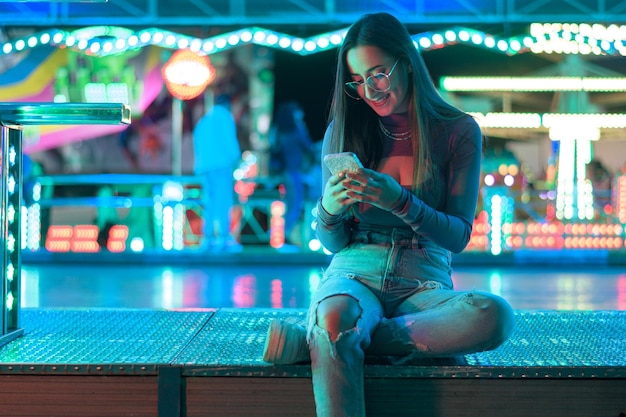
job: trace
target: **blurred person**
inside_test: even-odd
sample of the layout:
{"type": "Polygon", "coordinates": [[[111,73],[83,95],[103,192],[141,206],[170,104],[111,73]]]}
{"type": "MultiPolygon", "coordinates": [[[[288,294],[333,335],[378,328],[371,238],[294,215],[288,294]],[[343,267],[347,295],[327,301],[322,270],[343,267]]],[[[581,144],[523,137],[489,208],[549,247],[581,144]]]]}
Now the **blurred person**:
{"type": "Polygon", "coordinates": [[[270,133],[270,174],[275,175],[282,175],[284,181],[286,210],[285,219],[285,243],[292,243],[297,239],[294,239],[294,232],[297,228],[303,213],[303,209],[306,196],[307,176],[313,167],[314,155],[314,145],[304,120],[304,113],[302,108],[296,101],[288,101],[278,106],[270,133]]]}
{"type": "Polygon", "coordinates": [[[612,188],[613,176],[607,167],[599,159],[593,159],[587,164],[586,171],[587,179],[591,182],[593,191],[594,213],[596,218],[605,217],[607,216],[607,207],[611,205],[612,195],[612,188]]]}
{"type": "Polygon", "coordinates": [[[121,149],[124,156],[128,162],[132,171],[139,171],[140,167],[136,151],[132,150],[132,143],[137,135],[137,129],[131,122],[123,131],[119,133],[118,138],[118,143],[121,149]]]}
{"type": "Polygon", "coordinates": [[[208,110],[197,123],[193,129],[194,162],[193,169],[194,174],[202,177],[202,190],[201,199],[203,211],[203,232],[204,238],[203,249],[212,251],[235,250],[241,248],[231,234],[230,226],[231,222],[231,213],[234,201],[234,183],[233,172],[241,158],[241,151],[237,137],[235,120],[230,110],[230,96],[224,94],[218,95],[212,104],[211,94],[207,93],[208,110]]]}

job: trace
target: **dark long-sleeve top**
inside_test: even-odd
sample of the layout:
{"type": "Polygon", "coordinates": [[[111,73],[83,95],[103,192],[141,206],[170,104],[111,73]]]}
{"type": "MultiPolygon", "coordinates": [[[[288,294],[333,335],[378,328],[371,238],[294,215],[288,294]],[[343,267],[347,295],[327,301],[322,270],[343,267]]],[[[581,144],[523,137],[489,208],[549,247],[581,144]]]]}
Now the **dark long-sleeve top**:
{"type": "MultiPolygon", "coordinates": [[[[482,132],[473,118],[467,116],[442,124],[432,134],[431,146],[432,176],[426,180],[420,190],[420,198],[412,192],[412,175],[398,175],[398,167],[405,167],[413,161],[410,141],[395,141],[385,137],[384,156],[378,169],[397,178],[404,189],[399,201],[391,211],[382,210],[369,204],[361,203],[342,215],[331,215],[323,209],[320,199],[317,209],[317,235],[324,247],[335,254],[348,245],[354,225],[358,224],[359,229],[367,229],[369,224],[378,229],[382,227],[411,229],[416,233],[447,250],[454,253],[460,253],[469,242],[478,201],[482,147],[482,132]]],[[[331,124],[325,134],[322,155],[327,153],[331,124]]],[[[324,166],[323,171],[323,182],[325,185],[331,174],[324,166]]]]}

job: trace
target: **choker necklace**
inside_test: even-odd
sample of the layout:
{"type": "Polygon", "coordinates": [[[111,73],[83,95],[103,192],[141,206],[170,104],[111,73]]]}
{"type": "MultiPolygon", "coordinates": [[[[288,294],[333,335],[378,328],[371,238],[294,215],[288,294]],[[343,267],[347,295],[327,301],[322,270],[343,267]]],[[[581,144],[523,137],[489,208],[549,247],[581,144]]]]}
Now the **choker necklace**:
{"type": "Polygon", "coordinates": [[[379,125],[380,129],[384,135],[390,139],[397,141],[403,141],[407,140],[411,138],[412,132],[409,130],[404,132],[400,132],[396,133],[392,132],[386,128],[381,120],[379,118],[379,125]]]}

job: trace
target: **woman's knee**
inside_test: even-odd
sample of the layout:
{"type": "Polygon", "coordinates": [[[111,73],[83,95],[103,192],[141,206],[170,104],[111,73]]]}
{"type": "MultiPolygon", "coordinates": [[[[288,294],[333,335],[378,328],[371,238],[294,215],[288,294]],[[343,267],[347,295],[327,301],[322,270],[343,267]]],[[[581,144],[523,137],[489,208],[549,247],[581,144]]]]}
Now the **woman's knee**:
{"type": "Polygon", "coordinates": [[[484,313],[486,313],[482,320],[483,325],[487,327],[491,336],[492,343],[495,345],[499,345],[508,339],[514,327],[515,320],[514,311],[508,302],[501,297],[491,294],[481,294],[484,299],[484,313]]]}
{"type": "Polygon", "coordinates": [[[316,313],[317,325],[329,332],[332,340],[336,340],[340,333],[351,329],[355,327],[362,313],[358,300],[351,296],[347,295],[335,295],[324,299],[318,305],[316,313]]]}
{"type": "Polygon", "coordinates": [[[499,317],[499,323],[497,329],[501,338],[503,343],[509,337],[513,330],[515,325],[515,316],[514,311],[510,304],[507,301],[498,296],[494,302],[498,317],[499,317]]]}

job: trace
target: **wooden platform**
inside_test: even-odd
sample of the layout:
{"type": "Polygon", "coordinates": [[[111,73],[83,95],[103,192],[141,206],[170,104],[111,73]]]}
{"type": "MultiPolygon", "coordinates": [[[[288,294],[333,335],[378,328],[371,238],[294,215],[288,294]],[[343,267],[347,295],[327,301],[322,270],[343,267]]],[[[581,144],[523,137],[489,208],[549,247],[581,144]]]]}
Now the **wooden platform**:
{"type": "MultiPolygon", "coordinates": [[[[0,348],[0,412],[1,416],[90,417],[146,416],[163,417],[228,416],[239,417],[314,416],[309,365],[274,366],[261,360],[266,329],[272,317],[303,314],[303,310],[250,309],[225,309],[194,311],[25,309],[20,313],[24,335],[0,348]]],[[[517,328],[510,339],[497,350],[465,356],[464,361],[434,360],[408,366],[394,366],[373,362],[366,365],[367,416],[536,417],[618,417],[626,414],[626,311],[567,312],[547,311],[517,311],[517,328]]]]}

